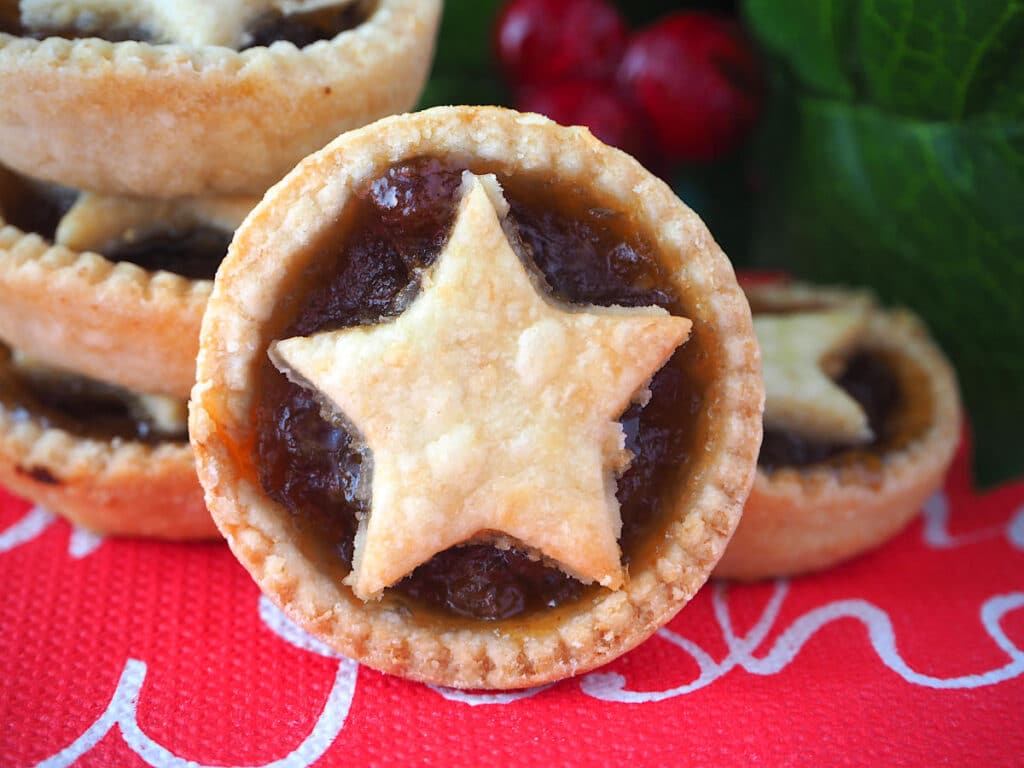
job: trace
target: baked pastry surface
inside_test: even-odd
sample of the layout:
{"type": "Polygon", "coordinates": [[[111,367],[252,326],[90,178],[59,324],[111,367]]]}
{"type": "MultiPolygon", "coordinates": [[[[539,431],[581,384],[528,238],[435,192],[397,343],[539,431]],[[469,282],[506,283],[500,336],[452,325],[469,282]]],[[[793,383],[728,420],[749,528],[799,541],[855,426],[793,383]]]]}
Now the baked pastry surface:
{"type": "MultiPolygon", "coordinates": [[[[940,487],[961,436],[961,411],[955,373],[920,321],[908,311],[880,309],[866,293],[796,284],[753,287],[747,290],[756,323],[759,317],[864,313],[865,322],[856,339],[848,342],[843,355],[845,363],[857,357],[863,362],[881,361],[892,381],[878,386],[895,391],[882,397],[892,401],[891,413],[872,437],[825,449],[808,440],[813,455],[799,465],[787,466],[785,460],[770,457],[774,445],[790,439],[767,429],[759,469],[741,522],[726,553],[715,569],[716,577],[749,580],[788,576],[827,568],[884,543],[912,520],[930,494],[940,487]]],[[[768,371],[771,349],[763,349],[768,371]]],[[[839,365],[832,377],[838,379],[843,367],[839,365]]],[[[863,395],[865,384],[855,383],[863,395]]]]}
{"type": "MultiPolygon", "coordinates": [[[[697,217],[633,159],[596,141],[585,129],[560,127],[544,118],[495,108],[443,108],[388,119],[345,135],[306,160],[268,195],[238,232],[215,286],[203,326],[196,384],[191,403],[190,431],[211,512],[235,553],[263,590],[297,622],[332,646],[376,668],[416,679],[461,687],[508,688],[537,684],[586,671],[634,647],[675,614],[702,585],[732,533],[751,480],[761,431],[762,385],[748,308],[728,262],[697,217]],[[628,574],[620,588],[582,587],[567,600],[489,620],[456,613],[388,589],[380,600],[362,601],[343,583],[347,568],[331,566],[284,504],[273,501],[260,478],[260,416],[270,344],[286,337],[288,306],[309,305],[298,282],[327,253],[346,254],[331,244],[368,185],[390,169],[425,158],[509,182],[528,177],[545,189],[591,195],[605,204],[594,216],[627,219],[642,241],[650,243],[666,283],[694,328],[684,348],[701,377],[700,449],[684,470],[670,471],[657,513],[642,532],[623,545],[628,574]]],[[[483,540],[503,548],[518,545],[500,536],[483,540]]],[[[453,375],[471,379],[480,373],[462,369],[453,375]]],[[[447,489],[420,488],[427,495],[447,489]]],[[[537,553],[547,563],[542,542],[537,553]]]]}
{"type": "MultiPolygon", "coordinates": [[[[90,428],[89,415],[81,422],[73,416],[65,417],[30,398],[26,401],[21,392],[25,385],[8,349],[0,347],[0,484],[77,524],[104,535],[145,537],[175,540],[213,539],[218,535],[203,501],[202,491],[195,473],[192,452],[182,432],[165,439],[154,433],[147,439],[102,435],[109,427],[109,421],[98,430],[90,428]]],[[[170,410],[163,403],[151,404],[155,412],[170,410]]],[[[165,415],[156,413],[157,420],[168,421],[165,415]]]]}
{"type": "MultiPolygon", "coordinates": [[[[63,194],[29,189],[31,183],[0,167],[0,337],[3,342],[49,364],[138,391],[187,398],[194,376],[200,320],[212,287],[211,278],[194,279],[162,269],[146,269],[127,261],[115,262],[95,252],[130,236],[136,243],[150,231],[205,226],[222,232],[224,252],[231,233],[256,201],[249,198],[210,200],[185,199],[172,202],[149,202],[82,193],[67,212],[55,211],[47,224],[23,222],[32,212],[12,212],[31,196],[33,207],[46,206],[45,194],[63,194]],[[50,232],[25,231],[31,226],[54,230],[50,232]]],[[[178,265],[188,262],[187,244],[171,238],[161,246],[168,263],[178,265]]],[[[207,274],[212,278],[215,262],[207,274]]]]}
{"type": "MultiPolygon", "coordinates": [[[[426,82],[442,0],[374,0],[367,5],[368,17],[352,29],[300,48],[286,41],[239,51],[225,46],[245,43],[237,25],[223,22],[245,17],[256,4],[220,1],[190,4],[156,3],[148,17],[161,28],[157,43],[54,37],[39,40],[27,35],[0,33],[0,162],[29,175],[70,186],[114,194],[169,198],[190,195],[261,194],[302,157],[321,146],[339,132],[412,107],[426,82]]],[[[34,3],[40,6],[30,20],[42,24],[49,18],[57,28],[80,19],[75,3],[34,3]]],[[[144,23],[127,12],[141,4],[108,2],[111,32],[144,23]]],[[[90,29],[72,29],[64,34],[88,34],[90,29]]]]}

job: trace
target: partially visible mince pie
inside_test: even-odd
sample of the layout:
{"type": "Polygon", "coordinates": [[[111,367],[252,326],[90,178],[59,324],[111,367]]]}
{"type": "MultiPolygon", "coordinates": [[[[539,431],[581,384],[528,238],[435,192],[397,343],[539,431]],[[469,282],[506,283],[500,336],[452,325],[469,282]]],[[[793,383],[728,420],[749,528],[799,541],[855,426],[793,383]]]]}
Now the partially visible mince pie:
{"type": "Polygon", "coordinates": [[[393,118],[345,135],[300,164],[254,211],[238,233],[217,280],[203,326],[189,429],[211,512],[235,553],[267,594],[301,625],[342,652],[387,672],[458,687],[507,688],[536,684],[584,672],[634,647],[672,617],[705,582],[734,529],[755,470],[763,393],[748,306],[728,262],[698,218],[633,159],[596,141],[587,131],[498,108],[444,108],[393,118]]]}
{"type": "Polygon", "coordinates": [[[766,394],[764,436],[755,483],[734,539],[715,571],[717,576],[748,580],[796,574],[828,567],[883,543],[911,521],[927,497],[940,486],[960,438],[961,412],[954,372],[919,320],[907,311],[881,309],[868,293],[796,284],[771,284],[747,289],[762,354],[766,394]]]}
{"type": "Polygon", "coordinates": [[[200,321],[217,267],[227,251],[233,231],[257,202],[254,198],[184,198],[169,202],[94,195],[27,179],[0,167],[0,341],[42,362],[137,391],[186,399],[193,382],[200,321]]]}
{"type": "Polygon", "coordinates": [[[301,158],[343,131],[414,106],[429,71],[442,0],[186,0],[142,2],[119,0],[0,0],[0,162],[25,174],[75,187],[125,195],[168,198],[190,195],[261,194],[301,158]]]}
{"type": "Polygon", "coordinates": [[[203,502],[186,433],[186,402],[157,396],[143,396],[46,366],[0,345],[0,484],[84,527],[103,534],[141,536],[179,540],[213,538],[217,533],[203,502]]]}

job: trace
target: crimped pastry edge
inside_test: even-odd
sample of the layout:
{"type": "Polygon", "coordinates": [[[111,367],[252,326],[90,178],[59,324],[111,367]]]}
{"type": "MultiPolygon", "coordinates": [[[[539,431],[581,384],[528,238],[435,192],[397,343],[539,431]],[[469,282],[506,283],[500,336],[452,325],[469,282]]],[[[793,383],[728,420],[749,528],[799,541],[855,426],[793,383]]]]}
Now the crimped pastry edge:
{"type": "MultiPolygon", "coordinates": [[[[872,308],[863,347],[905,355],[928,373],[935,418],[927,430],[905,449],[884,457],[881,482],[867,468],[854,466],[839,471],[823,466],[767,472],[758,469],[742,520],[727,551],[714,571],[714,577],[747,581],[789,576],[825,569],[878,546],[897,534],[915,517],[924,502],[942,483],[962,435],[962,412],[954,370],[919,319],[907,310],[885,310],[872,308]]],[[[808,301],[839,306],[852,300],[865,301],[867,295],[861,291],[796,283],[747,288],[752,305],[764,300],[798,305],[808,301]]]]}
{"type": "Polygon", "coordinates": [[[164,271],[150,272],[128,263],[113,263],[97,253],[74,251],[7,224],[0,214],[0,324],[0,340],[45,363],[140,392],[187,398],[194,378],[200,320],[213,286],[210,280],[195,281],[164,271]]]}
{"type": "Polygon", "coordinates": [[[203,323],[196,382],[190,407],[190,432],[210,510],[234,552],[260,586],[293,620],[334,647],[372,667],[418,680],[464,688],[514,688],[544,683],[590,670],[633,648],[667,621],[701,588],[735,528],[753,477],[760,440],[763,397],[758,351],[747,304],[728,261],[697,216],[632,158],[597,141],[585,128],[563,128],[542,117],[495,108],[446,107],[388,119],[342,136],[308,159],[272,190],[239,230],[215,286],[203,323]],[[632,211],[665,257],[677,287],[695,309],[693,320],[707,343],[719,342],[723,369],[708,407],[713,416],[714,455],[688,498],[680,498],[664,537],[647,563],[632,563],[628,587],[561,610],[558,621],[532,634],[486,623],[445,627],[446,621],[421,622],[381,604],[362,604],[323,574],[299,553],[285,511],[263,494],[249,464],[251,384],[266,346],[260,327],[272,314],[277,297],[266,287],[282,266],[263,256],[270,252],[296,266],[297,254],[318,233],[314,223],[340,211],[353,187],[381,167],[422,154],[495,163],[510,172],[546,171],[563,183],[593,185],[632,211]]]}
{"type": "Polygon", "coordinates": [[[194,47],[85,39],[48,38],[43,41],[0,34],[0,163],[38,178],[105,193],[164,198],[224,194],[260,194],[301,158],[343,131],[412,107],[425,85],[440,17],[441,0],[379,0],[379,7],[363,25],[301,49],[285,42],[240,52],[218,46],[194,47]]]}
{"type": "MultiPolygon", "coordinates": [[[[206,509],[201,488],[196,475],[191,447],[185,443],[169,441],[155,445],[121,439],[106,441],[80,437],[61,429],[44,428],[34,420],[17,417],[0,403],[0,485],[83,527],[104,535],[144,537],[172,540],[217,539],[219,533],[206,509]]],[[[0,365],[9,365],[5,352],[0,358],[0,365]]]]}

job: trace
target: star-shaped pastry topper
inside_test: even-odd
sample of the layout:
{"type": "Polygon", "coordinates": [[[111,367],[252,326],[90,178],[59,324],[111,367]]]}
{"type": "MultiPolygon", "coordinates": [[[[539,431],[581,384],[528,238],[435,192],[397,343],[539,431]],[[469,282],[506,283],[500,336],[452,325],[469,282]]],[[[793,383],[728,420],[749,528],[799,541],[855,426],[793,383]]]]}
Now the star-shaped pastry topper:
{"type": "Polygon", "coordinates": [[[276,9],[286,14],[315,10],[324,7],[340,7],[351,4],[354,0],[71,0],[21,0],[21,22],[28,29],[80,29],[90,31],[138,28],[146,30],[156,43],[174,43],[197,46],[216,45],[238,49],[246,43],[247,31],[252,22],[268,11],[276,9]]]}
{"type": "Polygon", "coordinates": [[[766,395],[764,422],[767,427],[786,430],[811,439],[840,444],[858,444],[870,442],[873,436],[866,414],[859,404],[836,384],[828,374],[838,372],[846,355],[861,336],[867,321],[867,312],[862,306],[847,309],[786,314],[768,314],[754,316],[754,327],[761,349],[766,395]]]}
{"type": "Polygon", "coordinates": [[[255,207],[258,199],[243,196],[208,198],[181,198],[173,200],[159,200],[103,195],[83,191],[61,219],[55,235],[55,242],[78,251],[94,250],[101,251],[112,244],[132,241],[155,231],[177,230],[184,231],[194,226],[205,225],[230,233],[237,229],[248,213],[255,207]]]}
{"type": "Polygon", "coordinates": [[[580,580],[618,589],[624,580],[617,540],[621,525],[614,478],[630,460],[618,418],[687,336],[692,322],[655,307],[634,309],[567,306],[543,294],[512,247],[501,225],[508,209],[495,178],[464,173],[461,201],[448,244],[423,279],[421,293],[401,315],[389,322],[288,339],[271,344],[270,357],[291,379],[316,390],[358,429],[372,462],[371,504],[356,533],[353,570],[346,581],[360,599],[372,599],[438,553],[463,542],[512,538],[580,580]]]}

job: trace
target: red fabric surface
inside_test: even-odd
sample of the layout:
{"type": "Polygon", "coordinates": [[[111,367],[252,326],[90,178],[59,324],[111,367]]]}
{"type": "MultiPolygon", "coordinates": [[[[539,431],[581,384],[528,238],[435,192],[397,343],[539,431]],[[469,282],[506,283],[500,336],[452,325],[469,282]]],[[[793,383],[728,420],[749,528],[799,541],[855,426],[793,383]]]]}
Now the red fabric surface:
{"type": "Polygon", "coordinates": [[[943,492],[930,500],[923,517],[885,548],[824,574],[783,583],[706,588],[663,632],[599,672],[539,690],[495,697],[455,694],[381,675],[329,654],[273,611],[223,545],[178,545],[95,539],[0,490],[0,765],[163,766],[223,765],[571,765],[1022,765],[1024,754],[1024,481],[979,496],[971,490],[962,451],[943,492]]]}

